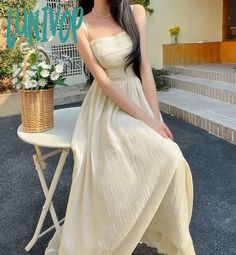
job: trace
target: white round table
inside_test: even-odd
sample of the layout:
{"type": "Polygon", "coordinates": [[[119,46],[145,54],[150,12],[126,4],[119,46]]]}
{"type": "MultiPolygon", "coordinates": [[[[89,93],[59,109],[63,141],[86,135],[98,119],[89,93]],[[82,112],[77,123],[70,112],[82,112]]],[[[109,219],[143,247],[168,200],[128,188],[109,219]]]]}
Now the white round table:
{"type": "Polygon", "coordinates": [[[52,199],[55,191],[65,163],[67,157],[70,151],[70,147],[74,128],[77,119],[79,115],[80,107],[69,107],[71,108],[66,108],[54,110],[54,126],[49,130],[42,132],[32,133],[24,132],[22,128],[22,124],[18,127],[17,132],[18,137],[25,142],[34,145],[36,152],[33,156],[34,163],[36,168],[43,191],[46,199],[41,212],[36,228],[35,232],[31,240],[25,248],[26,251],[30,251],[39,238],[43,236],[47,233],[55,228],[57,232],[59,229],[60,223],[62,223],[64,219],[59,221],[54,208],[52,199]],[[43,172],[44,169],[46,169],[46,164],[45,160],[57,154],[60,153],[60,157],[51,183],[49,188],[48,188],[43,172]],[[48,210],[49,210],[53,221],[53,225],[42,233],[41,232],[48,210]],[[45,154],[42,153],[42,147],[46,147],[55,149],[45,154]]]}
{"type": "Polygon", "coordinates": [[[69,107],[71,108],[66,108],[55,110],[54,111],[54,127],[46,131],[42,132],[34,133],[30,133],[24,132],[22,128],[22,124],[18,127],[17,131],[17,135],[18,135],[20,139],[27,143],[44,147],[57,148],[70,148],[71,138],[72,140],[73,129],[78,115],[81,107],[69,107]]]}

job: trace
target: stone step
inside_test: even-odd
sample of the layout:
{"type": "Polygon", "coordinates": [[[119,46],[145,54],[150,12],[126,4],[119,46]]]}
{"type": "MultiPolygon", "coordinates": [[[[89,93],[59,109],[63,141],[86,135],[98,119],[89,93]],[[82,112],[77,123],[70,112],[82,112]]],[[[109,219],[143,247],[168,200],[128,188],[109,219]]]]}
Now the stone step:
{"type": "Polygon", "coordinates": [[[167,91],[158,91],[158,97],[160,104],[160,110],[167,113],[171,114],[188,122],[195,126],[203,129],[214,135],[234,144],[236,144],[236,105],[224,102],[214,99],[197,94],[181,90],[175,88],[171,88],[167,91]]]}
{"type": "Polygon", "coordinates": [[[166,76],[166,78],[168,82],[171,87],[187,91],[198,94],[216,99],[221,101],[226,102],[233,104],[236,104],[236,87],[234,84],[221,81],[216,81],[195,77],[187,76],[179,74],[176,75],[172,74],[173,75],[166,76]]]}
{"type": "Polygon", "coordinates": [[[236,64],[201,64],[203,65],[182,66],[170,66],[168,65],[164,66],[165,69],[170,71],[172,73],[177,74],[181,74],[187,76],[196,77],[210,80],[219,81],[225,82],[233,84],[236,84],[236,64]]]}

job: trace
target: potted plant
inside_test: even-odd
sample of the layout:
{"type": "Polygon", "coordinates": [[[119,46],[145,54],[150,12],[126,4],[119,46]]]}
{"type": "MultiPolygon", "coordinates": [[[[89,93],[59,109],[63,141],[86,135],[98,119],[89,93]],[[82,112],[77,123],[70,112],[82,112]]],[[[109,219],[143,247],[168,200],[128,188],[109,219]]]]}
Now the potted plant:
{"type": "Polygon", "coordinates": [[[54,87],[57,85],[68,86],[64,83],[65,79],[62,75],[63,71],[63,65],[60,64],[56,65],[51,64],[50,59],[45,51],[41,48],[33,48],[27,53],[21,66],[22,67],[16,66],[13,67],[13,79],[12,81],[16,89],[19,90],[20,102],[20,108],[23,131],[28,132],[40,132],[45,131],[53,127],[54,123],[54,87]],[[41,59],[43,54],[46,60],[41,59]]]}
{"type": "Polygon", "coordinates": [[[171,28],[167,31],[169,31],[173,41],[171,42],[175,43],[178,43],[178,36],[180,31],[180,27],[178,26],[176,27],[171,28]]]}

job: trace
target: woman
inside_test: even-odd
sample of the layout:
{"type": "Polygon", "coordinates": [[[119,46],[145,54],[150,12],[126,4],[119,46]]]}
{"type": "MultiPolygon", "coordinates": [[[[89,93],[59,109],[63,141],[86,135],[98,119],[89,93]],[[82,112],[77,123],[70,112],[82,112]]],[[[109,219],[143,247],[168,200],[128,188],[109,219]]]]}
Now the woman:
{"type": "Polygon", "coordinates": [[[171,255],[194,255],[195,253],[189,230],[189,225],[192,213],[193,199],[193,186],[190,168],[177,144],[173,140],[173,135],[161,117],[158,104],[154,81],[147,53],[146,28],[146,16],[145,9],[139,4],[130,5],[128,0],[86,0],[79,2],[85,13],[82,25],[77,32],[78,43],[77,48],[86,65],[94,77],[93,82],[83,102],[75,127],[71,145],[74,158],[74,164],[71,189],[63,229],[55,234],[45,251],[45,255],[130,255],[139,242],[144,242],[148,245],[157,248],[160,253],[171,255]]]}

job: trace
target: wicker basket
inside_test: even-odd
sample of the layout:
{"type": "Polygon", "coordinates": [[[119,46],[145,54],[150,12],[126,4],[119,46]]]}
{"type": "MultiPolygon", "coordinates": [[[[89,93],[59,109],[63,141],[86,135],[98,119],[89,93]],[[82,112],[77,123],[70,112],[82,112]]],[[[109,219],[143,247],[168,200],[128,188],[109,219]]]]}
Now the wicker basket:
{"type": "MultiPolygon", "coordinates": [[[[22,127],[24,132],[40,132],[45,131],[51,129],[54,125],[54,88],[33,90],[28,90],[23,87],[23,88],[19,90],[20,96],[20,105],[21,117],[22,127]]],[[[26,56],[23,63],[23,70],[22,72],[23,78],[24,81],[26,77],[26,70],[27,62],[31,54],[35,52],[35,50],[31,50],[26,56]]],[[[44,54],[46,58],[48,63],[50,63],[50,59],[46,53],[40,49],[39,51],[44,54]]]]}

